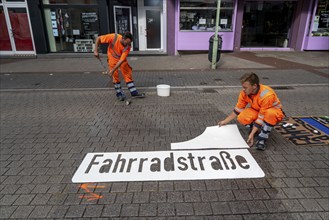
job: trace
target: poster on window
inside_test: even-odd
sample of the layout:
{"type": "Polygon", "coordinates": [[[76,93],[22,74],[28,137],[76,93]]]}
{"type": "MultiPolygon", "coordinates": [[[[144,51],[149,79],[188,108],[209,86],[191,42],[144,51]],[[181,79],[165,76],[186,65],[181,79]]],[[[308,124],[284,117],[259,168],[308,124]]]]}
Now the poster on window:
{"type": "Polygon", "coordinates": [[[318,23],[318,28],[328,28],[329,26],[329,0],[319,0],[318,3],[317,12],[317,16],[319,16],[318,23]]]}
{"type": "Polygon", "coordinates": [[[83,12],[85,13],[81,13],[82,27],[83,25],[84,34],[87,35],[91,35],[98,34],[98,17],[96,12],[83,12]]]}
{"type": "Polygon", "coordinates": [[[329,26],[329,11],[321,11],[320,13],[319,24],[319,28],[328,28],[329,26]]]}
{"type": "Polygon", "coordinates": [[[117,27],[118,33],[122,34],[129,30],[128,27],[128,23],[129,25],[128,21],[129,17],[127,16],[117,16],[117,27]]]}

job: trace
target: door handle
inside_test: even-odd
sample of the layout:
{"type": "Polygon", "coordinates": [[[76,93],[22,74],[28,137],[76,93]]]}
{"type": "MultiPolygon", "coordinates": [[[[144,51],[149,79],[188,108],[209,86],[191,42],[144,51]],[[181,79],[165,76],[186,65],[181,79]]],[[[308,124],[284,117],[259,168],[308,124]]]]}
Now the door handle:
{"type": "Polygon", "coordinates": [[[14,37],[14,33],[12,28],[8,28],[10,29],[10,34],[13,39],[14,37]]]}
{"type": "Polygon", "coordinates": [[[143,28],[144,27],[140,26],[140,34],[143,34],[143,28]]]}
{"type": "Polygon", "coordinates": [[[11,28],[10,30],[11,30],[13,36],[18,35],[15,31],[16,30],[11,28]]]}

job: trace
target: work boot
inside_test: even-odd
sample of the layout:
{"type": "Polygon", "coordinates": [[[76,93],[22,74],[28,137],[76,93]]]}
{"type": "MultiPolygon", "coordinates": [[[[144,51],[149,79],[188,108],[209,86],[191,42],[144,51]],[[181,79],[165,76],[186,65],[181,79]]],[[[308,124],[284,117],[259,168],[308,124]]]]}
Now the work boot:
{"type": "Polygon", "coordinates": [[[265,140],[258,140],[256,143],[256,149],[259,150],[264,151],[266,147],[265,140]]]}
{"type": "Polygon", "coordinates": [[[125,101],[126,97],[123,93],[117,93],[117,99],[120,101],[125,101]]]}
{"type": "Polygon", "coordinates": [[[136,94],[132,94],[132,97],[140,98],[144,98],[145,97],[145,93],[134,93],[136,94]]]}

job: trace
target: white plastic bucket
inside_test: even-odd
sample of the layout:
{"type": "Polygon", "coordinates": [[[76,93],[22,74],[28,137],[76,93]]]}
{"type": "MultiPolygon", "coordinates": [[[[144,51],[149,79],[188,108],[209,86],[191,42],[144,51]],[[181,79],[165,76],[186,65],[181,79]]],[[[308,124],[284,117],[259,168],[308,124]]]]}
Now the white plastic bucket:
{"type": "Polygon", "coordinates": [[[161,85],[157,85],[157,92],[158,96],[166,97],[170,96],[170,85],[160,84],[161,85]]]}

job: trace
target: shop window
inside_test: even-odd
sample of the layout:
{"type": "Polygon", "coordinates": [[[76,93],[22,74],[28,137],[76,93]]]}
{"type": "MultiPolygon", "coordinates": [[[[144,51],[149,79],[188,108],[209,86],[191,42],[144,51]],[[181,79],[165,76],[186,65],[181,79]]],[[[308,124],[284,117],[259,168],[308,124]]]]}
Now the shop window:
{"type": "Polygon", "coordinates": [[[312,29],[312,36],[329,36],[329,0],[319,0],[316,8],[316,12],[314,17],[313,24],[311,27],[312,29]]]}
{"type": "MultiPolygon", "coordinates": [[[[186,0],[180,0],[180,31],[214,31],[215,29],[216,21],[217,1],[201,0],[196,1],[186,0]]],[[[220,8],[219,31],[232,31],[233,25],[232,21],[234,10],[234,0],[222,0],[221,3],[220,8]]]]}
{"type": "Polygon", "coordinates": [[[290,32],[292,24],[294,12],[296,7],[297,2],[293,1],[271,1],[265,2],[247,1],[244,6],[243,25],[241,36],[241,47],[283,47],[285,48],[289,46],[290,32]]]}
{"type": "Polygon", "coordinates": [[[47,8],[45,11],[45,19],[46,23],[49,42],[50,52],[93,52],[94,45],[95,41],[98,36],[99,32],[99,22],[97,8],[55,8],[51,9],[47,8]]]}

